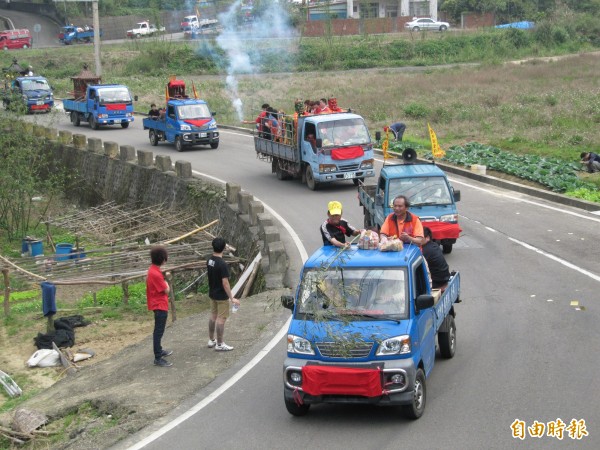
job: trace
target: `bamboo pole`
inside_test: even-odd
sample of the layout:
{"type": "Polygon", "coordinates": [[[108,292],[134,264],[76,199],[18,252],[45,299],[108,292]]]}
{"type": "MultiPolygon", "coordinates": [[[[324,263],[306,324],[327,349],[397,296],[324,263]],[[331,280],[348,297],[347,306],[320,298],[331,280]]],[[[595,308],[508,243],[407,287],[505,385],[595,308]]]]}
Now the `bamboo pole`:
{"type": "Polygon", "coordinates": [[[5,289],[4,290],[4,313],[5,317],[8,317],[10,312],[10,306],[9,302],[10,298],[10,288],[9,269],[5,268],[2,269],[5,289]]]}
{"type": "Polygon", "coordinates": [[[0,260],[1,260],[8,264],[18,271],[23,273],[27,275],[28,276],[33,277],[37,279],[42,281],[46,281],[46,278],[42,277],[31,272],[25,270],[16,265],[7,259],[0,255],[0,260]]]}
{"type": "Polygon", "coordinates": [[[244,287],[242,294],[240,298],[246,298],[250,290],[258,272],[260,265],[259,263],[255,264],[251,273],[244,287]]]}
{"type": "Polygon", "coordinates": [[[219,219],[215,219],[215,220],[203,226],[199,227],[194,230],[183,235],[179,237],[163,242],[164,245],[172,244],[190,236],[191,236],[219,222],[219,219]]]}

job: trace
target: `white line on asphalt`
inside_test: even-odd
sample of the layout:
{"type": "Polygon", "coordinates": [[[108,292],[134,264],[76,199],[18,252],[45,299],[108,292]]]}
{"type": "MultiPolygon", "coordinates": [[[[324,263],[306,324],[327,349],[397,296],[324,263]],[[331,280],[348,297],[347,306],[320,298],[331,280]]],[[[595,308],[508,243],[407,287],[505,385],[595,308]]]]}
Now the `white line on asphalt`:
{"type": "Polygon", "coordinates": [[[600,282],[600,276],[593,273],[576,265],[558,257],[538,248],[517,239],[506,236],[509,240],[518,244],[528,249],[536,252],[563,265],[591,278],[596,281],[600,282]]]}
{"type": "MultiPolygon", "coordinates": [[[[127,450],[134,450],[141,449],[188,419],[208,405],[229,389],[263,359],[280,341],[287,332],[291,318],[291,316],[283,326],[265,347],[250,361],[215,391],[181,415],[129,448],[127,450]]],[[[301,256],[302,262],[306,261],[308,257],[307,253],[298,236],[290,224],[285,221],[276,211],[256,197],[255,199],[262,202],[266,210],[278,220],[290,234],[301,256]]],[[[197,171],[193,171],[194,174],[216,181],[222,184],[227,184],[224,180],[197,171]]]]}

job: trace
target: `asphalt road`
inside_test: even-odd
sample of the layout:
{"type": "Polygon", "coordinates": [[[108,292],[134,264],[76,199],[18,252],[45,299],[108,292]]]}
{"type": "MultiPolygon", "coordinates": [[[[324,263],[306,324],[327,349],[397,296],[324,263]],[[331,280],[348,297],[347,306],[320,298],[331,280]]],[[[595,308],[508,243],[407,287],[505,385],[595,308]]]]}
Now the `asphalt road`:
{"type": "MultiPolygon", "coordinates": [[[[600,347],[599,316],[597,302],[600,279],[598,231],[600,215],[574,209],[492,187],[456,175],[450,178],[463,195],[459,207],[463,232],[448,259],[451,268],[461,272],[463,302],[457,306],[457,355],[451,360],[438,359],[428,382],[427,411],[419,421],[407,421],[393,408],[322,405],[313,406],[306,418],[291,417],[284,408],[281,370],[286,348],[282,339],[264,359],[231,388],[188,419],[144,447],[180,449],[201,448],[246,449],[323,447],[345,449],[351,448],[504,449],[521,445],[527,448],[600,448],[599,428],[600,418],[597,352],[600,347]],[[535,421],[546,423],[560,419],[568,426],[572,419],[585,422],[589,435],[577,440],[569,438],[566,428],[564,440],[553,437],[514,439],[510,425],[518,418],[530,427],[535,421]]],[[[55,127],[164,154],[175,160],[191,161],[193,169],[220,180],[235,182],[264,202],[290,224],[303,248],[298,252],[290,235],[281,231],[291,257],[291,283],[295,285],[303,251],[310,253],[320,245],[318,227],[325,218],[327,201],[337,199],[344,204],[344,217],[359,227],[362,223],[362,211],[358,206],[355,189],[350,182],[331,185],[313,193],[297,181],[279,181],[270,171],[270,164],[256,159],[250,135],[231,130],[222,130],[220,149],[200,148],[179,153],[167,143],[152,148],[138,118],[129,130],[113,127],[92,131],[86,126],[76,128],[67,122],[66,115],[34,116],[32,120],[53,121],[55,127]]],[[[210,395],[228,378],[224,375],[178,410],[178,414],[210,395]]],[[[171,415],[124,442],[118,448],[131,447],[176,415],[171,415]]]]}

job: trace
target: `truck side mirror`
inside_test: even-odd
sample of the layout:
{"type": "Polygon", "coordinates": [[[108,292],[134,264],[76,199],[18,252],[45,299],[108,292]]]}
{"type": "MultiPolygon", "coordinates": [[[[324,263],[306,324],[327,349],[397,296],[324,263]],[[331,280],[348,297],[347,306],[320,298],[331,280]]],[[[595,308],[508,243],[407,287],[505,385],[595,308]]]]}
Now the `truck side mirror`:
{"type": "Polygon", "coordinates": [[[434,303],[434,298],[432,295],[428,294],[421,294],[423,295],[419,295],[416,299],[416,307],[417,313],[424,309],[430,308],[433,307],[434,303]]]}
{"type": "Polygon", "coordinates": [[[294,305],[294,297],[290,295],[282,295],[281,298],[281,303],[284,308],[289,309],[293,311],[294,305]]]}
{"type": "Polygon", "coordinates": [[[216,112],[211,111],[211,115],[214,116],[218,113],[216,112]]]}
{"type": "Polygon", "coordinates": [[[138,97],[136,94],[134,97],[134,101],[138,102],[136,101],[138,101],[138,97]]]}
{"type": "Polygon", "coordinates": [[[461,197],[461,194],[459,190],[454,190],[453,193],[454,197],[454,201],[456,202],[460,201],[461,197]]]}
{"type": "Polygon", "coordinates": [[[323,142],[322,138],[318,138],[318,140],[317,138],[315,144],[317,148],[322,148],[323,142]]]}
{"type": "Polygon", "coordinates": [[[380,141],[381,139],[381,133],[382,132],[378,131],[375,133],[375,137],[376,141],[380,141]]]}

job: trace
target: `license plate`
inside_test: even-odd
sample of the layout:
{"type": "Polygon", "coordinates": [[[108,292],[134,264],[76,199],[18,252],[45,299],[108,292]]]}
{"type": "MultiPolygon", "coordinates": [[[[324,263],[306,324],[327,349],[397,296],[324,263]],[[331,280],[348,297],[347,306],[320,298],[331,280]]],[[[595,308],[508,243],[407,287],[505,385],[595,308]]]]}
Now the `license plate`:
{"type": "Polygon", "coordinates": [[[353,179],[355,175],[355,173],[353,172],[346,172],[348,173],[344,173],[344,179],[353,179]]]}
{"type": "Polygon", "coordinates": [[[207,137],[207,133],[199,133],[199,135],[202,139],[203,138],[207,137]]]}
{"type": "Polygon", "coordinates": [[[38,105],[44,105],[44,101],[40,100],[39,100],[35,103],[38,105]]]}

